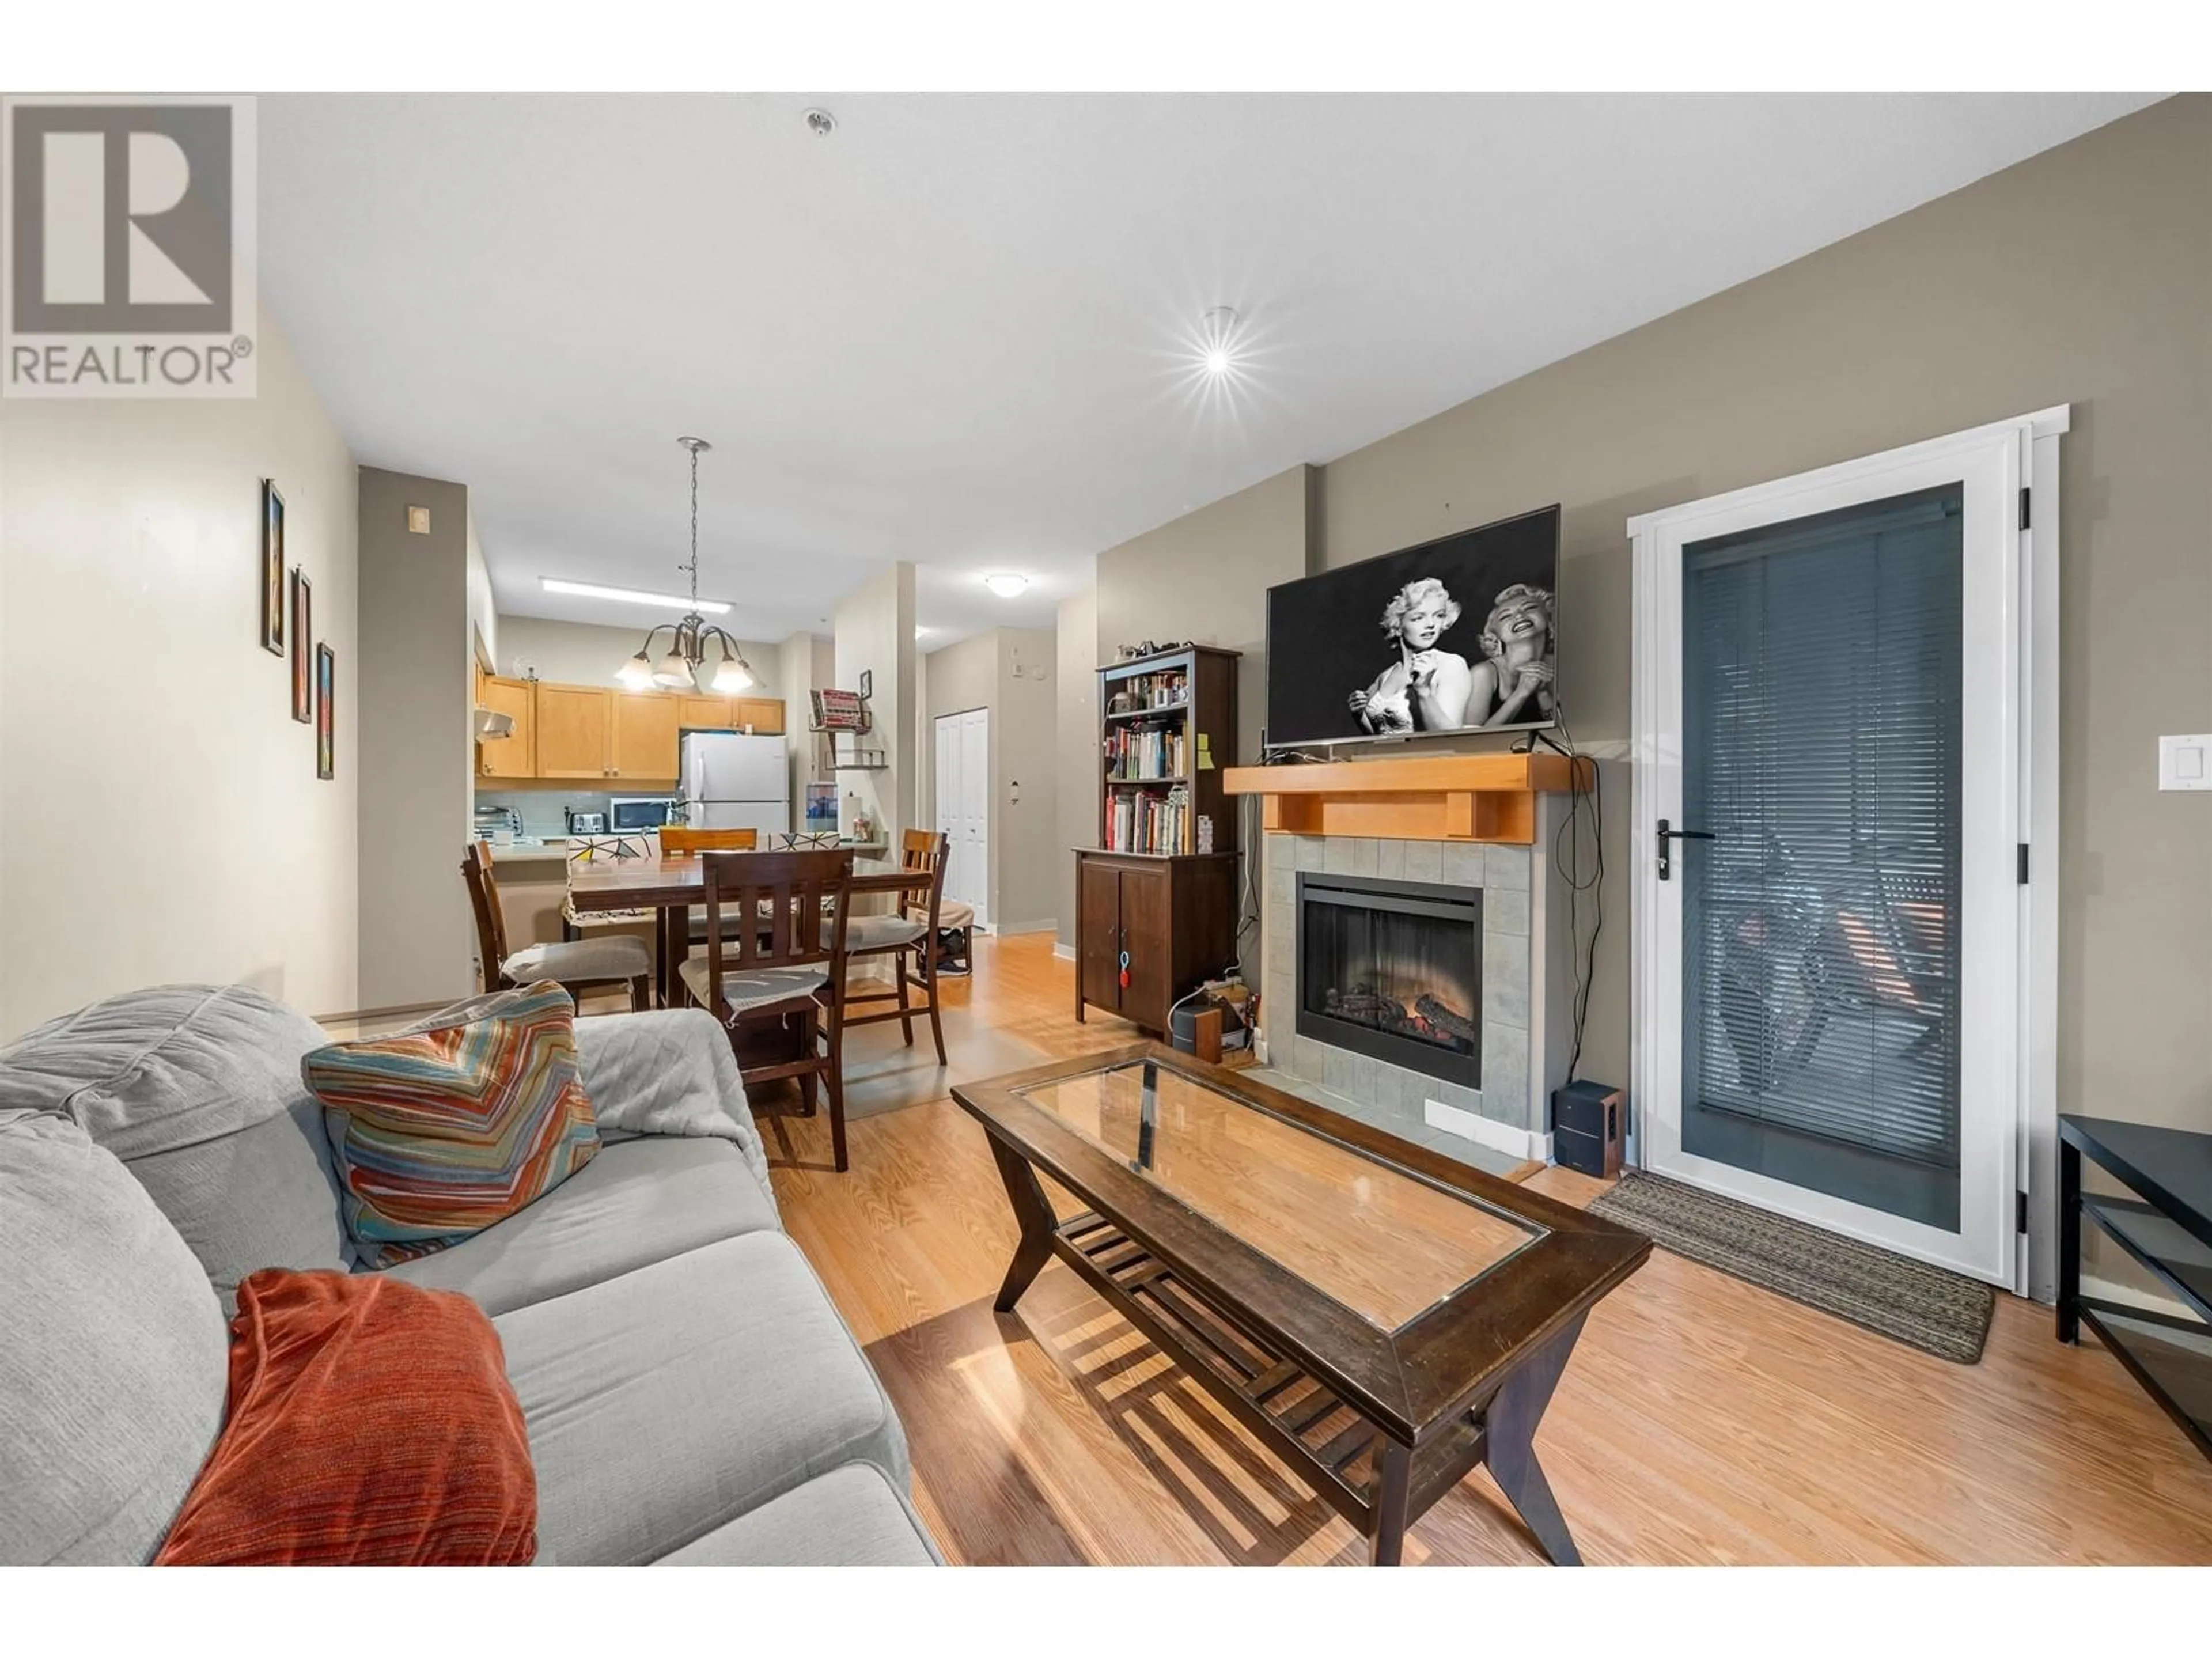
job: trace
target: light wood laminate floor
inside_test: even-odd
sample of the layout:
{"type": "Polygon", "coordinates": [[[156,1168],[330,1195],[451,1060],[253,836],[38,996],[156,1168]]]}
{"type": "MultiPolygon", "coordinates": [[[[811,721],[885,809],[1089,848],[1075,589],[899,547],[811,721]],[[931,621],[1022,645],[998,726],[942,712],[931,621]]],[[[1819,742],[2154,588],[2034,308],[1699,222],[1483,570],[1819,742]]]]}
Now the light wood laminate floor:
{"type": "MultiPolygon", "coordinates": [[[[2094,1343],[2061,1347],[2045,1309],[2001,1295],[1984,1361],[1966,1368],[1928,1357],[1662,1250],[1593,1316],[1536,1443],[1568,1522],[1592,1563],[2212,1563],[2212,1469],[2094,1343]]],[[[896,1403],[912,1443],[915,1501],[951,1559],[969,1563],[1131,1564],[1364,1562],[1364,1543],[1061,1264],[1048,1264],[1014,1315],[991,1311],[1016,1231],[981,1131],[946,1097],[854,1121],[849,1175],[830,1170],[827,1121],[766,1113],[762,1122],[787,1225],[826,1282],[896,1403]]],[[[947,1001],[1056,1056],[1127,1042],[1132,1029],[1108,1018],[1073,1022],[1072,969],[1040,935],[978,943],[974,979],[948,982],[947,1001]]],[[[1407,1564],[1524,1564],[1541,1559],[1485,1474],[1477,1472],[1412,1527],[1407,1564]]],[[[1554,1168],[1529,1175],[1533,1187],[1569,1201],[1586,1202],[1601,1184],[1554,1168]]]]}

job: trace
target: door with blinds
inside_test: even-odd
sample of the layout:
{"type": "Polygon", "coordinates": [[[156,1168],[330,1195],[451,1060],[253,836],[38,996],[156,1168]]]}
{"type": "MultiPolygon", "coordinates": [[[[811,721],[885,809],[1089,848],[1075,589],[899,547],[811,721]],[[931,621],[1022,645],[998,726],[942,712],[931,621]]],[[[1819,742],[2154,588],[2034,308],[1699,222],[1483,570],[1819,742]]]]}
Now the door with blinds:
{"type": "Polygon", "coordinates": [[[2031,434],[2024,424],[1972,433],[1638,520],[1638,1052],[1642,1163],[1658,1172],[1997,1283],[2015,1279],[2021,1018],[2020,615],[2022,510],[2031,434]]]}

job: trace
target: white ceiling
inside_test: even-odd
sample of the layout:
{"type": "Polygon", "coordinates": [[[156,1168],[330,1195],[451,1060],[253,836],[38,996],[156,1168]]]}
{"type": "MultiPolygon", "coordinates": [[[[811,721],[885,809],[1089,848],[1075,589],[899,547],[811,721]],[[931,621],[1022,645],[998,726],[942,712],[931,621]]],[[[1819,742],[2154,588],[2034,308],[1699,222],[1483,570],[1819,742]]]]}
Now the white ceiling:
{"type": "Polygon", "coordinates": [[[688,527],[683,432],[714,441],[702,465],[702,595],[733,601],[735,632],[763,639],[825,626],[838,599],[896,558],[915,560],[925,649],[994,623],[1045,626],[1103,549],[1301,461],[1324,462],[1519,375],[1803,254],[2152,101],[2147,94],[1942,95],[571,95],[281,96],[261,100],[259,230],[263,292],[360,460],[467,483],[502,611],[632,624],[652,612],[542,594],[541,574],[677,592],[688,527]],[[1231,394],[1201,387],[1192,361],[1201,313],[1219,304],[1239,311],[1245,359],[1231,394]],[[978,579],[1001,568],[1034,579],[1021,600],[996,599],[978,579]],[[818,103],[838,117],[834,137],[814,137],[801,116],[818,103]]]}

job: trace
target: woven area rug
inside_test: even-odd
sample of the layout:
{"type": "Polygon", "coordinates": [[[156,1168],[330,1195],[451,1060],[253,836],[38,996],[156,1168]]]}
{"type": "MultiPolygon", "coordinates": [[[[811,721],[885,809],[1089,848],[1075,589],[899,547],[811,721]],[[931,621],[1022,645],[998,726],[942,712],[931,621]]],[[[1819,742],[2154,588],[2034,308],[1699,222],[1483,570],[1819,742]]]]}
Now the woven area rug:
{"type": "Polygon", "coordinates": [[[1988,1285],[1656,1175],[1632,1170],[1589,1206],[1592,1212],[1644,1233],[1664,1248],[1939,1358],[1969,1365],[1979,1361],[1993,1314],[1995,1295],[1988,1285]]]}

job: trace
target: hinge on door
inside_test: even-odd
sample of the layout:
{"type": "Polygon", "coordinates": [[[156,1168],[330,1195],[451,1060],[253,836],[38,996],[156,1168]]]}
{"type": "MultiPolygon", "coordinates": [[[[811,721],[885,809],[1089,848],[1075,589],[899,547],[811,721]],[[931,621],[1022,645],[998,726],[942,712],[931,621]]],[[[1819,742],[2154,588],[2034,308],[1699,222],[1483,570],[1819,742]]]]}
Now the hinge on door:
{"type": "Polygon", "coordinates": [[[2029,1231],[2028,1209],[2028,1194],[2023,1190],[2016,1191],[2015,1224],[2015,1232],[2025,1233],[2029,1231]]]}
{"type": "Polygon", "coordinates": [[[2024,532],[2031,529],[2031,489],[2023,486],[2019,492],[2019,529],[2024,532]]]}
{"type": "Polygon", "coordinates": [[[2029,844],[2023,842],[2017,845],[2016,883],[2023,886],[2030,884],[2030,864],[2029,844]]]}

